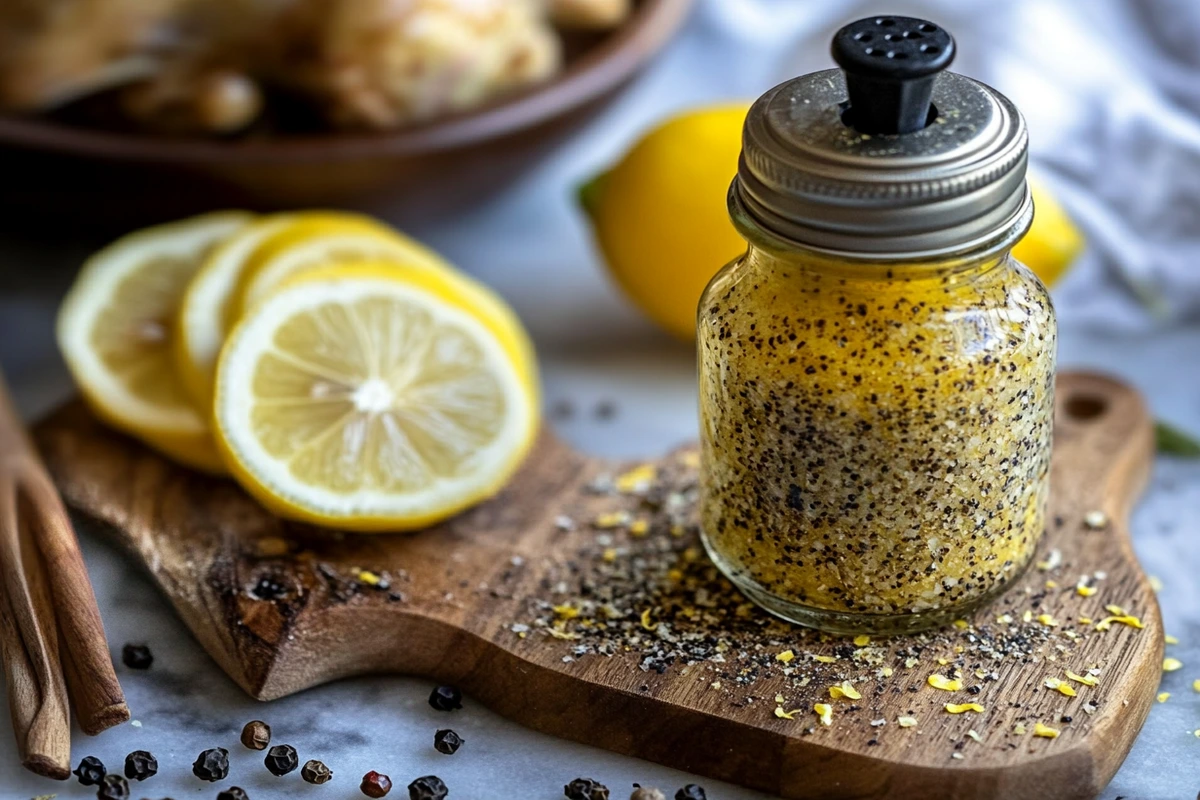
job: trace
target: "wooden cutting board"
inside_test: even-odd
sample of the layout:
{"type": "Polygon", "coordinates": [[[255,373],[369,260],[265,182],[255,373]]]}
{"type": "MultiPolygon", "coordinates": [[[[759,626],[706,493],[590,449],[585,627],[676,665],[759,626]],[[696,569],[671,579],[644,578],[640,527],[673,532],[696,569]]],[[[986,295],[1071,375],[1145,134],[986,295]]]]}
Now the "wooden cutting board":
{"type": "Polygon", "coordinates": [[[284,522],[267,514],[232,483],[187,472],[99,424],[79,403],[66,407],[37,427],[36,438],[69,504],[102,524],[142,562],[207,651],[248,693],[265,701],[346,676],[383,672],[414,673],[461,686],[471,698],[534,729],[791,798],[1092,798],[1105,786],[1127,753],[1153,702],[1163,655],[1162,624],[1155,597],[1130,547],[1127,519],[1154,456],[1151,419],[1136,391],[1099,375],[1071,374],[1060,377],[1050,524],[1038,560],[1000,601],[943,633],[858,643],[789,626],[754,610],[716,574],[699,549],[693,522],[696,453],[681,450],[640,471],[579,455],[545,433],[523,471],[500,496],[439,528],[412,535],[356,536],[284,522]],[[1123,606],[1144,628],[1118,623],[1097,631],[1108,603],[1123,606]],[[929,687],[928,675],[962,673],[964,690],[949,693],[929,687]],[[848,679],[862,698],[830,700],[829,687],[848,679]],[[831,725],[822,725],[812,708],[817,701],[833,705],[831,725]],[[979,703],[985,711],[950,714],[945,703],[979,703]],[[1037,721],[1062,731],[1057,740],[1033,736],[1037,721]],[[1085,677],[1099,669],[1096,687],[1066,679],[1066,669],[1085,677]],[[1050,677],[1065,681],[1074,698],[1044,686],[1050,677]],[[1096,592],[1084,597],[1074,587],[1086,575],[1096,592]],[[1088,512],[1102,512],[1103,525],[1085,524],[1088,512]]]}

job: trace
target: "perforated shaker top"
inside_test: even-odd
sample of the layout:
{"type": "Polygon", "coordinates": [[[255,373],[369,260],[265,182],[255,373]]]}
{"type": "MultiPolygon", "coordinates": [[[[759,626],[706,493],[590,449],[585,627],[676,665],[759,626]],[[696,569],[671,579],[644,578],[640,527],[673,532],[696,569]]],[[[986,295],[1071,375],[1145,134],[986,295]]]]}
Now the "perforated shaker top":
{"type": "Polygon", "coordinates": [[[795,78],[769,91],[756,102],[747,116],[739,173],[730,193],[736,210],[755,225],[784,240],[849,257],[886,261],[938,257],[1013,242],[1028,228],[1033,212],[1025,179],[1028,137],[1023,117],[1008,99],[988,86],[945,69],[955,57],[954,38],[934,23],[905,17],[885,16],[863,19],[842,28],[833,38],[832,53],[840,67],[795,78]]]}

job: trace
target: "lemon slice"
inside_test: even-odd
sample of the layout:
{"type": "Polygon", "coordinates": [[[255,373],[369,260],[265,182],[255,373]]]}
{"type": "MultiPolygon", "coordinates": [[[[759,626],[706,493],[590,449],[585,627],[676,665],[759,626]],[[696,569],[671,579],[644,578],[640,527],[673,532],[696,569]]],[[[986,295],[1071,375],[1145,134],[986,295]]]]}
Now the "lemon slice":
{"type": "Polygon", "coordinates": [[[445,275],[382,264],[333,267],[299,276],[267,297],[230,335],[219,360],[214,415],[218,444],[229,466],[245,488],[280,516],[357,531],[404,530],[428,526],[496,493],[511,476],[530,447],[537,428],[538,397],[526,379],[525,353],[505,340],[495,322],[480,314],[445,275]]]}
{"type": "Polygon", "coordinates": [[[211,409],[217,359],[227,331],[234,326],[233,299],[246,263],[258,247],[267,239],[290,225],[297,215],[279,214],[260,218],[246,225],[213,249],[187,287],[176,319],[175,358],[181,380],[199,409],[211,409]]]}
{"type": "Polygon", "coordinates": [[[85,264],[60,309],[57,326],[59,344],[67,364],[83,394],[98,415],[116,427],[134,435],[178,461],[207,471],[221,471],[221,461],[213,446],[208,421],[195,409],[174,368],[172,350],[173,321],[186,286],[211,248],[252,219],[250,214],[224,211],[151,228],[126,236],[95,254],[85,264]]]}
{"type": "Polygon", "coordinates": [[[450,270],[454,269],[433,251],[373,218],[362,215],[334,212],[310,212],[299,216],[290,226],[276,232],[261,243],[250,257],[239,283],[233,310],[234,321],[259,302],[286,279],[307,270],[339,264],[381,260],[394,261],[415,269],[450,270]]]}

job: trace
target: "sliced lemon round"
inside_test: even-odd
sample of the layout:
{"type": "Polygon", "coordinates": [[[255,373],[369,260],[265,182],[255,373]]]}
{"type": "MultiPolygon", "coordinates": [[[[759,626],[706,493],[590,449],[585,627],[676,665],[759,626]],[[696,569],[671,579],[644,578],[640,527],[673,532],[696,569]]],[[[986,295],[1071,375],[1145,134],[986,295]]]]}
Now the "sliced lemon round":
{"type": "Polygon", "coordinates": [[[292,223],[261,242],[250,257],[239,282],[232,315],[234,322],[285,280],[304,271],[339,264],[379,260],[391,260],[416,269],[453,270],[437,253],[386,225],[368,216],[337,212],[311,212],[298,216],[292,223]]]}
{"type": "Polygon", "coordinates": [[[175,359],[181,380],[199,409],[211,409],[217,359],[227,331],[233,327],[233,301],[243,270],[252,254],[265,240],[287,227],[297,215],[293,214],[279,214],[257,218],[213,248],[187,287],[176,318],[175,359]]]}
{"type": "Polygon", "coordinates": [[[195,409],[174,368],[172,340],[174,318],[186,286],[212,247],[250,221],[251,215],[240,212],[219,212],[147,229],[126,236],[97,253],[86,262],[60,309],[56,328],[60,349],[83,395],[99,416],[184,464],[211,471],[222,471],[222,463],[214,448],[207,418],[195,409]]]}
{"type": "Polygon", "coordinates": [[[527,356],[444,275],[381,264],[334,267],[298,276],[267,297],[231,332],[218,363],[214,418],[218,445],[232,472],[249,492],[280,516],[356,531],[408,530],[430,525],[493,495],[508,480],[530,448],[537,429],[538,399],[526,376],[533,368],[523,362],[527,356]]]}

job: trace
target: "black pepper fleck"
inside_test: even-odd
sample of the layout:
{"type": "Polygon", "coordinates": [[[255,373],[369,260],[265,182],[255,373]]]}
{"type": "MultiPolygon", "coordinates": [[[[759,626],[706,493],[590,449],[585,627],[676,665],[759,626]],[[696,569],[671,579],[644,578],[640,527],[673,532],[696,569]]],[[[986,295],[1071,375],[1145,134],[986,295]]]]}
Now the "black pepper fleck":
{"type": "Polygon", "coordinates": [[[98,800],[127,800],[130,795],[130,790],[128,782],[124,777],[114,774],[109,774],[104,777],[100,783],[97,793],[98,800]]]}
{"type": "Polygon", "coordinates": [[[429,705],[433,708],[440,711],[452,711],[462,708],[462,693],[457,687],[446,685],[435,687],[429,698],[429,705]]]}
{"type": "Polygon", "coordinates": [[[237,786],[232,786],[218,793],[216,800],[249,800],[249,796],[245,790],[237,786]]]}
{"type": "Polygon", "coordinates": [[[123,646],[122,653],[122,662],[128,668],[138,670],[146,670],[150,668],[154,660],[152,653],[149,647],[145,645],[137,645],[128,643],[123,646]]]}
{"type": "Polygon", "coordinates": [[[567,800],[609,800],[609,789],[601,783],[592,779],[577,778],[564,787],[564,794],[567,800]]]}
{"type": "Polygon", "coordinates": [[[463,745],[464,741],[455,731],[448,729],[441,729],[435,732],[434,745],[435,749],[439,752],[448,755],[453,755],[463,745]]]}
{"type": "Polygon", "coordinates": [[[192,765],[193,774],[199,779],[211,782],[215,782],[225,779],[229,773],[228,751],[223,748],[214,748],[202,751],[192,765]]]}
{"type": "Polygon", "coordinates": [[[408,789],[410,800],[444,800],[449,794],[448,789],[443,781],[436,776],[422,776],[409,784],[408,789]]]}
{"type": "Polygon", "coordinates": [[[80,784],[87,786],[97,785],[102,781],[106,774],[106,769],[104,765],[98,758],[91,756],[87,756],[82,759],[73,774],[77,776],[80,784]]]}
{"type": "Polygon", "coordinates": [[[273,775],[282,776],[295,770],[298,765],[298,754],[293,746],[286,744],[270,747],[264,760],[266,767],[273,775]]]}
{"type": "Polygon", "coordinates": [[[675,800],[707,800],[707,796],[705,791],[701,786],[694,784],[688,784],[678,790],[675,795],[675,800]]]}
{"type": "Polygon", "coordinates": [[[143,750],[137,750],[128,754],[125,759],[124,768],[125,778],[142,781],[158,773],[158,763],[156,759],[150,752],[143,750]]]}

